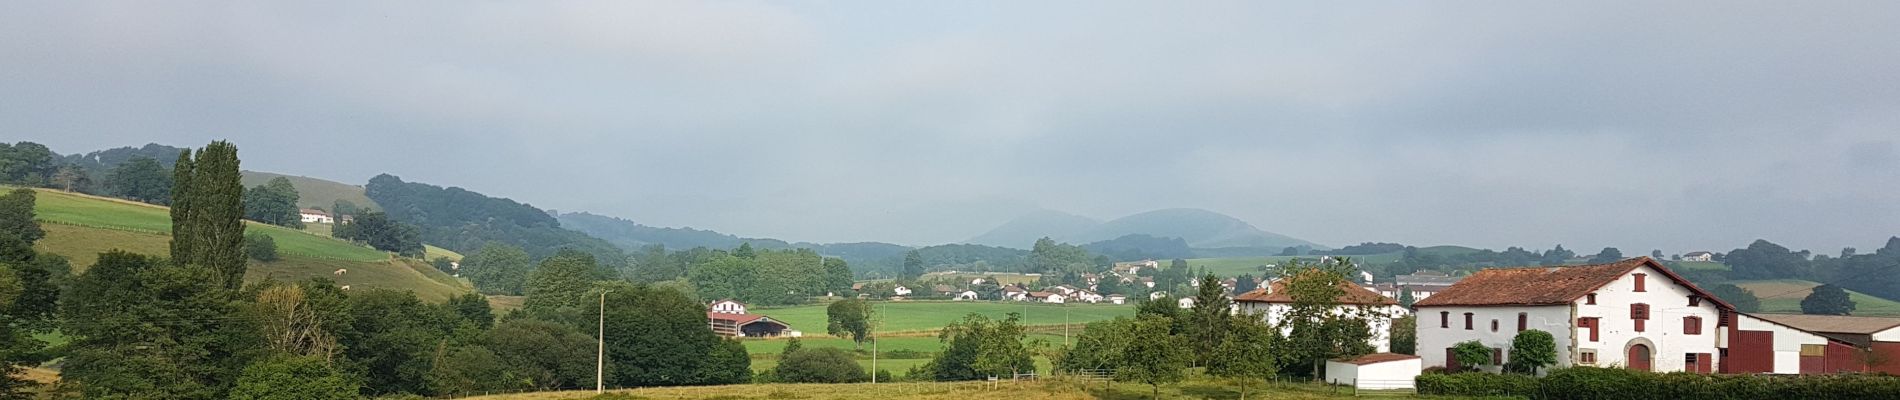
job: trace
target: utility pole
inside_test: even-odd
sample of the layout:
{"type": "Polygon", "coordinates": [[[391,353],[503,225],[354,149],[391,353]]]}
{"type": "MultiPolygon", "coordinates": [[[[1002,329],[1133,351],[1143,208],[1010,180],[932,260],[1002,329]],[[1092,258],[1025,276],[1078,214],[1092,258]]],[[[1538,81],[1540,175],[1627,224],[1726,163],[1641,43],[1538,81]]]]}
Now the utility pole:
{"type": "Polygon", "coordinates": [[[600,312],[597,339],[598,339],[597,356],[596,385],[596,394],[604,393],[604,303],[605,295],[611,290],[603,290],[600,295],[600,312]]]}
{"type": "Polygon", "coordinates": [[[876,385],[877,381],[878,342],[877,342],[878,336],[876,332],[877,322],[881,321],[881,312],[877,311],[875,306],[872,306],[873,312],[869,319],[870,325],[869,329],[871,336],[871,340],[873,344],[873,357],[871,365],[871,383],[876,385]]]}

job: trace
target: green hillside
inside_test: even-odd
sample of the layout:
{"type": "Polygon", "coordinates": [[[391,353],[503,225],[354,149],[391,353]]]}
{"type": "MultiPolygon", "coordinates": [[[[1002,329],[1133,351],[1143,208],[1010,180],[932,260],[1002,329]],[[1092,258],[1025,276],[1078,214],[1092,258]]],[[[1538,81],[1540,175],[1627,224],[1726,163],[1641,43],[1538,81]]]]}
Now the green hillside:
{"type": "Polygon", "coordinates": [[[298,206],[304,208],[318,207],[327,210],[332,209],[336,200],[346,200],[360,207],[367,207],[381,209],[374,201],[365,196],[365,187],[316,178],[251,171],[243,171],[241,181],[244,186],[249,187],[261,185],[274,178],[285,177],[299,193],[298,206]]]}
{"type": "MultiPolygon", "coordinates": [[[[1731,283],[1751,291],[1761,298],[1761,311],[1775,313],[1801,313],[1800,301],[1811,293],[1813,287],[1819,286],[1819,283],[1805,280],[1787,279],[1777,280],[1736,281],[1731,283]]],[[[1900,315],[1900,302],[1848,290],[1850,298],[1856,305],[1853,315],[1867,315],[1890,316],[1900,315]]]]}
{"type": "MultiPolygon", "coordinates": [[[[422,262],[392,257],[387,253],[343,241],[298,230],[247,222],[247,232],[260,232],[272,237],[279,246],[281,260],[267,263],[253,262],[246,276],[248,282],[267,278],[288,281],[316,277],[328,277],[353,288],[385,288],[415,291],[425,299],[438,300],[469,291],[466,285],[422,262]],[[348,269],[344,275],[333,274],[337,269],[348,269]]],[[[169,210],[164,207],[121,200],[48,190],[38,190],[36,213],[48,235],[34,246],[37,250],[69,257],[76,273],[92,265],[100,252],[116,249],[145,254],[164,255],[169,251],[169,210]]]]}

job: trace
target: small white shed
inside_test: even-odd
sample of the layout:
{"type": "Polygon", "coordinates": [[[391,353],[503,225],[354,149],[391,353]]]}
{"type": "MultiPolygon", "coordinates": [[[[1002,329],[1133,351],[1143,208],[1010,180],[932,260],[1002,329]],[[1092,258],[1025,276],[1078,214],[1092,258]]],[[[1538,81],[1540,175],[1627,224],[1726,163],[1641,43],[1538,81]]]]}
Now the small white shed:
{"type": "Polygon", "coordinates": [[[1416,389],[1415,378],[1422,373],[1422,361],[1419,356],[1393,353],[1375,353],[1357,357],[1329,360],[1326,365],[1326,380],[1335,384],[1350,385],[1362,390],[1416,389]]]}

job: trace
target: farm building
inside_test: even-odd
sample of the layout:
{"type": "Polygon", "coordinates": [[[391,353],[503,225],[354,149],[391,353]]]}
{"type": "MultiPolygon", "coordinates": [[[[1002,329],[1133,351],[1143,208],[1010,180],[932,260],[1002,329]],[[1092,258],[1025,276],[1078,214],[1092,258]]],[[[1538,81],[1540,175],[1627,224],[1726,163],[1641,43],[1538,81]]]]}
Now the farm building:
{"type": "Polygon", "coordinates": [[[1682,255],[1682,261],[1710,262],[1714,260],[1713,253],[1705,251],[1695,251],[1682,255]]]}
{"type": "Polygon", "coordinates": [[[789,325],[772,319],[764,315],[746,314],[733,314],[708,312],[709,325],[713,332],[721,336],[734,337],[775,337],[788,334],[791,330],[789,325]]]}
{"type": "Polygon", "coordinates": [[[1108,301],[1113,304],[1124,304],[1127,298],[1125,295],[1117,294],[1112,294],[1105,297],[1106,301],[1108,301]]]}
{"type": "Polygon", "coordinates": [[[732,299],[724,299],[713,302],[709,307],[710,312],[728,314],[747,314],[746,307],[744,304],[732,299]]]}
{"type": "Polygon", "coordinates": [[[1064,303],[1067,298],[1068,297],[1060,293],[1044,292],[1037,291],[1039,292],[1028,292],[1025,298],[1029,301],[1032,301],[1045,303],[1058,304],[1064,303]]]}
{"type": "Polygon", "coordinates": [[[1611,263],[1554,267],[1503,268],[1483,270],[1418,303],[1418,348],[1426,366],[1458,367],[1449,355],[1454,344],[1474,339],[1493,349],[1495,365],[1509,359],[1508,348],[1517,332],[1536,328],[1553,334],[1558,354],[1557,367],[1584,366],[1620,367],[1661,372],[1729,372],[1814,373],[1823,371],[1832,340],[1800,329],[1735,312],[1732,306],[1690,283],[1649,257],[1638,257],[1611,263]]]}
{"type": "Polygon", "coordinates": [[[977,292],[968,290],[966,290],[956,294],[953,300],[961,301],[968,300],[976,300],[980,298],[977,292]]]}
{"type": "MultiPolygon", "coordinates": [[[[1891,374],[1900,374],[1900,318],[1817,315],[1765,314],[1747,314],[1753,317],[1824,336],[1832,342],[1825,353],[1823,363],[1825,372],[1853,371],[1858,372],[1881,372],[1891,374]],[[1870,352],[1873,357],[1865,357],[1862,352],[1870,352]],[[1851,349],[1840,349],[1843,344],[1851,349]]],[[[1808,357],[1802,365],[1805,369],[1814,362],[1808,357]]]]}
{"type": "Polygon", "coordinates": [[[301,221],[305,223],[313,223],[332,224],[335,222],[333,217],[323,210],[307,209],[300,209],[299,212],[301,221]]]}
{"type": "Polygon", "coordinates": [[[1415,389],[1415,379],[1423,370],[1421,357],[1414,355],[1387,353],[1375,353],[1356,357],[1329,360],[1326,364],[1326,380],[1335,384],[1352,386],[1362,390],[1415,389]]]}
{"type": "MultiPolygon", "coordinates": [[[[1378,353],[1390,351],[1390,329],[1392,318],[1407,314],[1406,309],[1398,305],[1396,301],[1348,281],[1342,281],[1338,286],[1344,293],[1337,298],[1336,313],[1356,315],[1368,319],[1372,332],[1369,342],[1378,353]]],[[[1264,287],[1233,297],[1238,313],[1263,316],[1270,325],[1285,326],[1283,336],[1292,328],[1281,323],[1292,309],[1293,298],[1287,293],[1285,280],[1275,280],[1264,287]]],[[[1422,340],[1426,333],[1421,329],[1419,335],[1422,340]]]]}

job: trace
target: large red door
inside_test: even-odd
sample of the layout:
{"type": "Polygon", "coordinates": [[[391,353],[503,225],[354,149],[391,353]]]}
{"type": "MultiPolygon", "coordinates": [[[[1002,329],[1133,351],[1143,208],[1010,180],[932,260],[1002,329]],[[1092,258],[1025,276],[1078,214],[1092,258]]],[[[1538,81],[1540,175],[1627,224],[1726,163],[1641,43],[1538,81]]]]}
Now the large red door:
{"type": "Polygon", "coordinates": [[[1645,344],[1635,344],[1629,348],[1627,356],[1628,368],[1643,371],[1651,371],[1651,351],[1645,344]]]}

